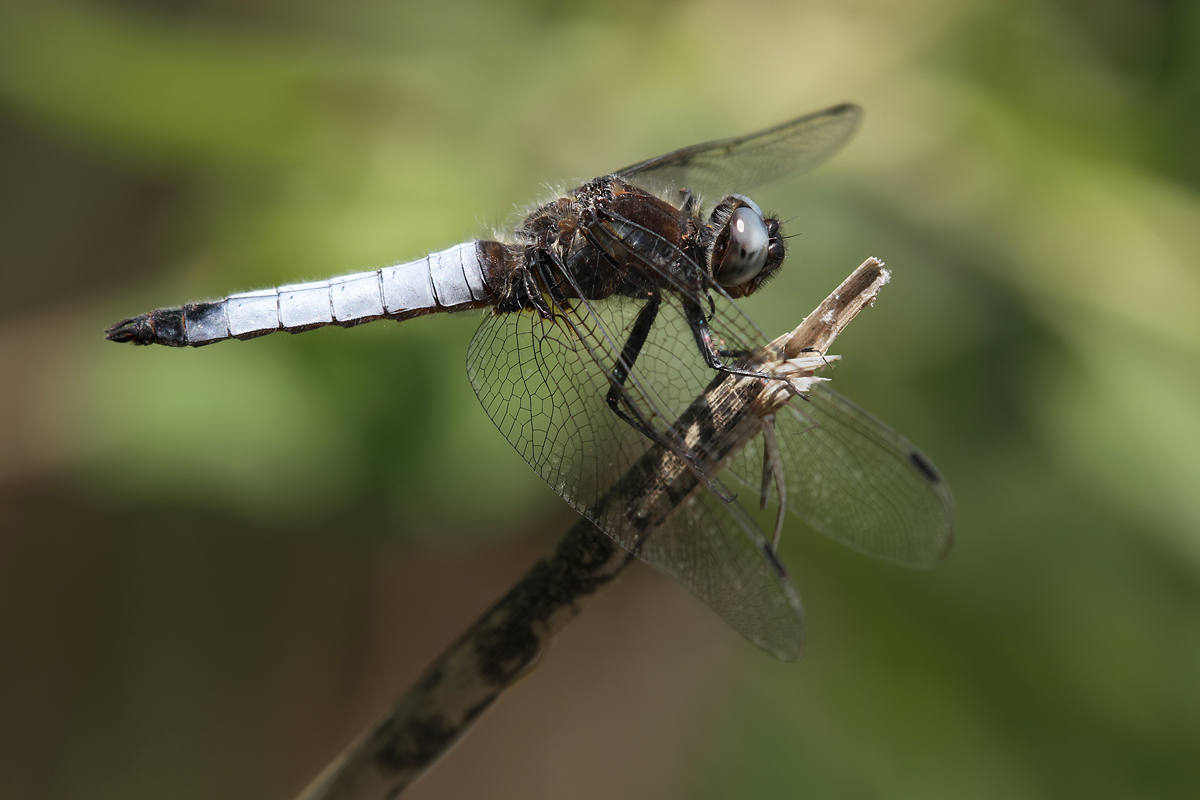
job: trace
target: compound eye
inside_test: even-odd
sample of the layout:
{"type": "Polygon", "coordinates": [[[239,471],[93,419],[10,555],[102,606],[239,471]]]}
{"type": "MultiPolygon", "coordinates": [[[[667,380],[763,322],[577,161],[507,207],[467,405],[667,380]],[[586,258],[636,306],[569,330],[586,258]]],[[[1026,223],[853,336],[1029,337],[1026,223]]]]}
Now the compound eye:
{"type": "Polygon", "coordinates": [[[727,224],[728,238],[724,251],[714,269],[714,277],[722,286],[735,286],[748,282],[757,276],[766,262],[768,256],[769,236],[766,225],[760,212],[750,206],[741,206],[732,213],[727,224]]]}

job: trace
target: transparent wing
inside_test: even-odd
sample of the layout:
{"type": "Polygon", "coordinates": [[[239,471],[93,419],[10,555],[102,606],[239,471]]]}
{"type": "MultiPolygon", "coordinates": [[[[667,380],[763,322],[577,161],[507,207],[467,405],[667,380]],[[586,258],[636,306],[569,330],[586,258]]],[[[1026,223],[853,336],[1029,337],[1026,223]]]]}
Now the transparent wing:
{"type": "Polygon", "coordinates": [[[756,645],[784,661],[794,661],[802,655],[804,640],[803,615],[799,597],[761,530],[737,502],[726,502],[709,491],[701,489],[688,498],[678,513],[666,520],[637,554],[665,571],[703,600],[732,627],[756,645]]]}
{"type": "Polygon", "coordinates": [[[716,198],[732,193],[745,192],[791,173],[811,169],[836,154],[854,134],[862,118],[862,108],[852,104],[843,104],[802,116],[763,131],[744,136],[694,145],[639,163],[615,173],[624,180],[652,191],[688,188],[701,195],[716,198]]]}
{"type": "MultiPolygon", "coordinates": [[[[518,452],[560,496],[622,546],[676,578],[747,638],[782,659],[798,658],[802,644],[802,614],[798,597],[760,529],[736,504],[717,496],[721,486],[648,438],[615,413],[607,401],[612,370],[644,301],[615,298],[561,309],[555,320],[542,319],[530,311],[486,317],[468,350],[468,376],[486,412],[518,452]]],[[[669,292],[624,388],[622,409],[636,412],[648,427],[665,437],[680,413],[702,393],[714,375],[701,358],[677,298],[669,292]]]]}
{"type": "MultiPolygon", "coordinates": [[[[853,548],[900,563],[915,566],[929,566],[949,552],[953,538],[953,500],[949,489],[929,460],[916,447],[880,421],[824,385],[816,385],[807,399],[795,398],[777,414],[776,435],[784,468],[788,508],[817,530],[853,548]]],[[[763,466],[763,442],[760,436],[748,444],[726,471],[758,494],[763,466]]]]}

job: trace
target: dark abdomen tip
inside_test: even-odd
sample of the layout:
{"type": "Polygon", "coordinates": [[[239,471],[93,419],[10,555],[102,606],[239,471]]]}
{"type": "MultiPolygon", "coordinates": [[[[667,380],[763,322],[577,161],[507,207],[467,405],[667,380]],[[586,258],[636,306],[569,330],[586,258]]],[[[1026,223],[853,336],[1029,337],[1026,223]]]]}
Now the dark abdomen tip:
{"type": "Polygon", "coordinates": [[[105,334],[108,340],[125,343],[130,342],[139,345],[160,344],[170,346],[186,346],[181,308],[161,311],[156,311],[121,321],[106,329],[105,334]]]}
{"type": "Polygon", "coordinates": [[[137,344],[149,344],[153,342],[153,330],[149,324],[148,315],[142,315],[137,317],[126,319],[113,325],[106,329],[105,335],[108,340],[119,342],[131,342],[137,344]]]}

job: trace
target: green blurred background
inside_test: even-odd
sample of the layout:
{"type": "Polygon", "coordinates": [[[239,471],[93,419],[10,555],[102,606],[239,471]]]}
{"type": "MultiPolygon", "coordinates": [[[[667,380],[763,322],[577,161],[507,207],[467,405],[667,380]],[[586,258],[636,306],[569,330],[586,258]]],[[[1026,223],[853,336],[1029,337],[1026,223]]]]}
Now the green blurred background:
{"type": "Polygon", "coordinates": [[[828,168],[755,195],[797,234],[784,275],[746,306],[772,336],[789,328],[869,254],[885,259],[895,280],[837,343],[836,386],[922,446],[946,475],[959,503],[957,548],[935,571],[909,572],[842,549],[793,522],[782,546],[808,607],[809,653],[797,666],[771,662],[670,582],[639,565],[563,634],[545,660],[411,793],[411,797],[996,798],[1200,797],[1200,78],[1200,4],[1173,0],[979,2],[519,3],[231,0],[4,1],[0,6],[0,798],[290,798],[572,522],[572,515],[520,460],[477,406],[462,365],[477,318],[466,314],[181,350],[120,348],[102,340],[106,324],[153,307],[397,263],[487,232],[554,187],[689,143],[746,132],[846,99],[868,110],[859,138],[828,168]]]}

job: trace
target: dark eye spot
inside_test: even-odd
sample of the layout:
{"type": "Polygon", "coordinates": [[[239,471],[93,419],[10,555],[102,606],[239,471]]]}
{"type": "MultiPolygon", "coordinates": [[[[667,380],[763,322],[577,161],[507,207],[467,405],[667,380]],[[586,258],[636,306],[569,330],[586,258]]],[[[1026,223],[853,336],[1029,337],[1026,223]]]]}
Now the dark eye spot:
{"type": "Polygon", "coordinates": [[[920,452],[915,451],[909,454],[909,460],[916,469],[931,483],[937,483],[941,482],[940,476],[930,461],[920,452]]]}

